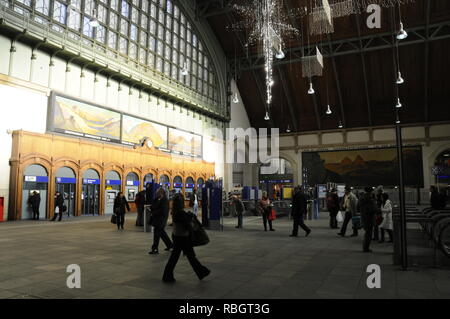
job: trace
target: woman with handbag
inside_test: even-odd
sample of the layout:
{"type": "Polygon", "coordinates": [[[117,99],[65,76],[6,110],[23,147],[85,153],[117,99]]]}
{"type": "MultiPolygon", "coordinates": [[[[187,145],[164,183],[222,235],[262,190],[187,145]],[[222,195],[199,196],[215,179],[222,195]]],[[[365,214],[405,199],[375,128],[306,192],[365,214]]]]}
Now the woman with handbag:
{"type": "Polygon", "coordinates": [[[192,226],[191,227],[192,221],[196,218],[194,214],[189,212],[184,211],[184,196],[180,193],[174,194],[172,209],[173,229],[173,233],[172,237],[174,246],[170,257],[165,267],[165,268],[162,280],[165,282],[175,282],[174,274],[173,273],[181,253],[183,251],[194,271],[200,280],[209,275],[210,274],[210,270],[201,264],[196,257],[193,247],[193,243],[191,238],[192,226]]]}
{"type": "Polygon", "coordinates": [[[267,231],[267,224],[268,222],[269,226],[270,231],[275,231],[273,228],[272,224],[272,220],[274,219],[271,218],[272,212],[272,205],[269,198],[268,197],[267,192],[263,192],[261,200],[259,200],[258,205],[258,210],[261,214],[263,218],[263,220],[264,230],[267,231]]]}
{"type": "Polygon", "coordinates": [[[381,237],[379,243],[383,243],[385,239],[385,230],[388,234],[389,238],[388,244],[393,242],[393,229],[392,208],[392,204],[387,193],[382,193],[382,204],[381,208],[382,214],[382,221],[379,226],[381,230],[381,237]]]}
{"type": "Polygon", "coordinates": [[[118,230],[123,229],[125,213],[127,208],[128,212],[130,211],[130,208],[128,203],[123,193],[121,192],[120,191],[114,201],[114,205],[113,207],[114,213],[116,216],[116,223],[118,230]]]}

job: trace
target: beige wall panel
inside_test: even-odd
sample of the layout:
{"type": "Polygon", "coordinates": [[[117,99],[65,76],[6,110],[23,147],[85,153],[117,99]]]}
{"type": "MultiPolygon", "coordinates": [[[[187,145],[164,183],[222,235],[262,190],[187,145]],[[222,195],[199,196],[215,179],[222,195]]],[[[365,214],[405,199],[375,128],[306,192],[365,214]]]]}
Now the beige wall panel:
{"type": "Polygon", "coordinates": [[[29,80],[31,61],[31,48],[17,41],[14,45],[17,51],[13,53],[13,59],[11,71],[11,76],[16,77],[23,80],[29,80]]]}
{"type": "Polygon", "coordinates": [[[356,143],[369,142],[369,132],[367,131],[351,131],[347,133],[347,142],[350,143],[356,143]]]}
{"type": "Polygon", "coordinates": [[[450,125],[448,124],[446,125],[441,125],[431,126],[430,129],[430,136],[433,137],[446,137],[450,136],[450,125]]]}
{"type": "Polygon", "coordinates": [[[298,137],[299,145],[318,145],[319,143],[319,139],[317,134],[309,134],[305,135],[301,135],[298,137]]]}
{"type": "Polygon", "coordinates": [[[421,138],[425,138],[425,128],[423,127],[404,127],[406,128],[402,128],[402,138],[407,139],[421,138]]]}
{"type": "Polygon", "coordinates": [[[0,73],[7,75],[9,71],[9,66],[10,54],[9,50],[10,50],[11,41],[7,38],[1,35],[0,36],[0,73]]]}
{"type": "Polygon", "coordinates": [[[48,86],[49,70],[50,56],[42,52],[38,51],[35,53],[36,59],[34,60],[33,67],[33,75],[31,81],[40,85],[44,86],[48,86]]]}
{"type": "Polygon", "coordinates": [[[390,141],[395,140],[395,129],[375,129],[373,132],[373,137],[374,141],[390,141]]]}
{"type": "Polygon", "coordinates": [[[338,132],[336,133],[324,133],[322,136],[322,143],[325,144],[340,144],[344,142],[343,135],[342,133],[338,132]]]}

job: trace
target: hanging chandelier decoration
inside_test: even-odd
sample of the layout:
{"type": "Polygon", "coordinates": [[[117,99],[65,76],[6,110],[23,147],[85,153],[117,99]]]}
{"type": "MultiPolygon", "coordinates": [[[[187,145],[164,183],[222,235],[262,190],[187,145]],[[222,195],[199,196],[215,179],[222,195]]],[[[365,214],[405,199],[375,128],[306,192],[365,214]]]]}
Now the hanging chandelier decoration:
{"type": "Polygon", "coordinates": [[[233,8],[242,19],[238,22],[232,25],[231,28],[236,31],[244,31],[247,36],[245,47],[256,45],[261,47],[265,62],[266,99],[267,106],[270,106],[272,99],[272,86],[274,85],[273,72],[274,55],[279,59],[285,58],[284,49],[286,40],[299,34],[299,30],[292,26],[288,20],[296,14],[295,12],[287,12],[284,7],[284,0],[254,0],[245,5],[240,1],[234,1],[233,8]]]}
{"type": "Polygon", "coordinates": [[[316,54],[311,56],[305,56],[301,58],[302,66],[302,76],[306,78],[310,78],[314,76],[322,76],[324,63],[323,65],[323,57],[318,47],[316,47],[316,54]]]}

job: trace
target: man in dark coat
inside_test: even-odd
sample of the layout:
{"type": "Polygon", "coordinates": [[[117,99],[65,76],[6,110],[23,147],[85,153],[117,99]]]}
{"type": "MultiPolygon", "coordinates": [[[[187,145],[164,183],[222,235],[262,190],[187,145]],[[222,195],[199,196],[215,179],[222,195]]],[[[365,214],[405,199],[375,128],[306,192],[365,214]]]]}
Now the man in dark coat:
{"type": "Polygon", "coordinates": [[[297,186],[294,191],[294,196],[292,202],[293,229],[292,233],[290,237],[298,237],[298,227],[300,226],[306,233],[305,237],[309,235],[311,231],[304,223],[304,217],[307,213],[307,201],[306,196],[303,192],[301,188],[297,186]]]}
{"type": "Polygon", "coordinates": [[[147,191],[143,190],[139,192],[138,192],[135,199],[136,209],[137,207],[137,213],[136,226],[143,226],[143,220],[144,206],[146,201],[145,196],[146,198],[146,192],[147,191]]]}
{"type": "Polygon", "coordinates": [[[243,213],[245,209],[245,207],[243,203],[238,196],[234,195],[232,198],[232,205],[234,205],[236,213],[238,220],[238,225],[235,227],[238,228],[243,228],[243,213]]]}
{"type": "Polygon", "coordinates": [[[63,212],[64,200],[64,199],[61,193],[60,192],[56,192],[55,196],[54,211],[55,212],[53,217],[51,221],[55,221],[56,219],[58,214],[59,214],[59,218],[58,221],[61,221],[63,212]],[[59,209],[56,209],[57,208],[59,209]]]}
{"type": "Polygon", "coordinates": [[[114,202],[114,204],[113,209],[117,219],[116,223],[118,230],[122,229],[123,231],[124,227],[124,221],[126,210],[129,212],[130,208],[127,200],[122,192],[119,192],[114,202]]]}
{"type": "Polygon", "coordinates": [[[372,238],[375,222],[375,216],[380,210],[377,205],[376,199],[373,193],[373,187],[365,187],[365,194],[363,194],[359,202],[360,204],[361,218],[365,232],[363,244],[363,252],[373,252],[370,249],[370,245],[372,238]]]}
{"type": "Polygon", "coordinates": [[[35,191],[34,191],[30,197],[29,199],[29,203],[32,209],[33,215],[33,220],[39,220],[39,210],[41,199],[40,194],[35,191]]]}
{"type": "Polygon", "coordinates": [[[167,223],[169,211],[169,202],[164,189],[160,187],[157,192],[157,197],[152,205],[152,225],[154,228],[154,238],[152,248],[149,254],[158,254],[158,249],[160,238],[165,242],[166,248],[165,250],[169,250],[173,248],[173,244],[169,237],[165,231],[165,227],[167,223]]]}
{"type": "Polygon", "coordinates": [[[327,210],[329,211],[330,219],[330,228],[332,229],[336,229],[338,228],[337,215],[339,211],[340,202],[339,204],[339,198],[337,194],[337,190],[334,188],[332,188],[330,193],[327,196],[326,200],[327,210]]]}

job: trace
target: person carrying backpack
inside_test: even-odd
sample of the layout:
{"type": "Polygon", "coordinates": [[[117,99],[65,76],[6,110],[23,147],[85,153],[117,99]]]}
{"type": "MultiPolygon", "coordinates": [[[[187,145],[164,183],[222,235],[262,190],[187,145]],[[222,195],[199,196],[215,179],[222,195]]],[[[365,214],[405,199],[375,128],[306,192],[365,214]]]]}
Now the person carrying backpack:
{"type": "Polygon", "coordinates": [[[330,217],[330,228],[332,229],[336,229],[338,228],[337,215],[339,211],[339,199],[337,194],[337,190],[333,187],[327,196],[326,200],[327,210],[329,211],[330,217]]]}

